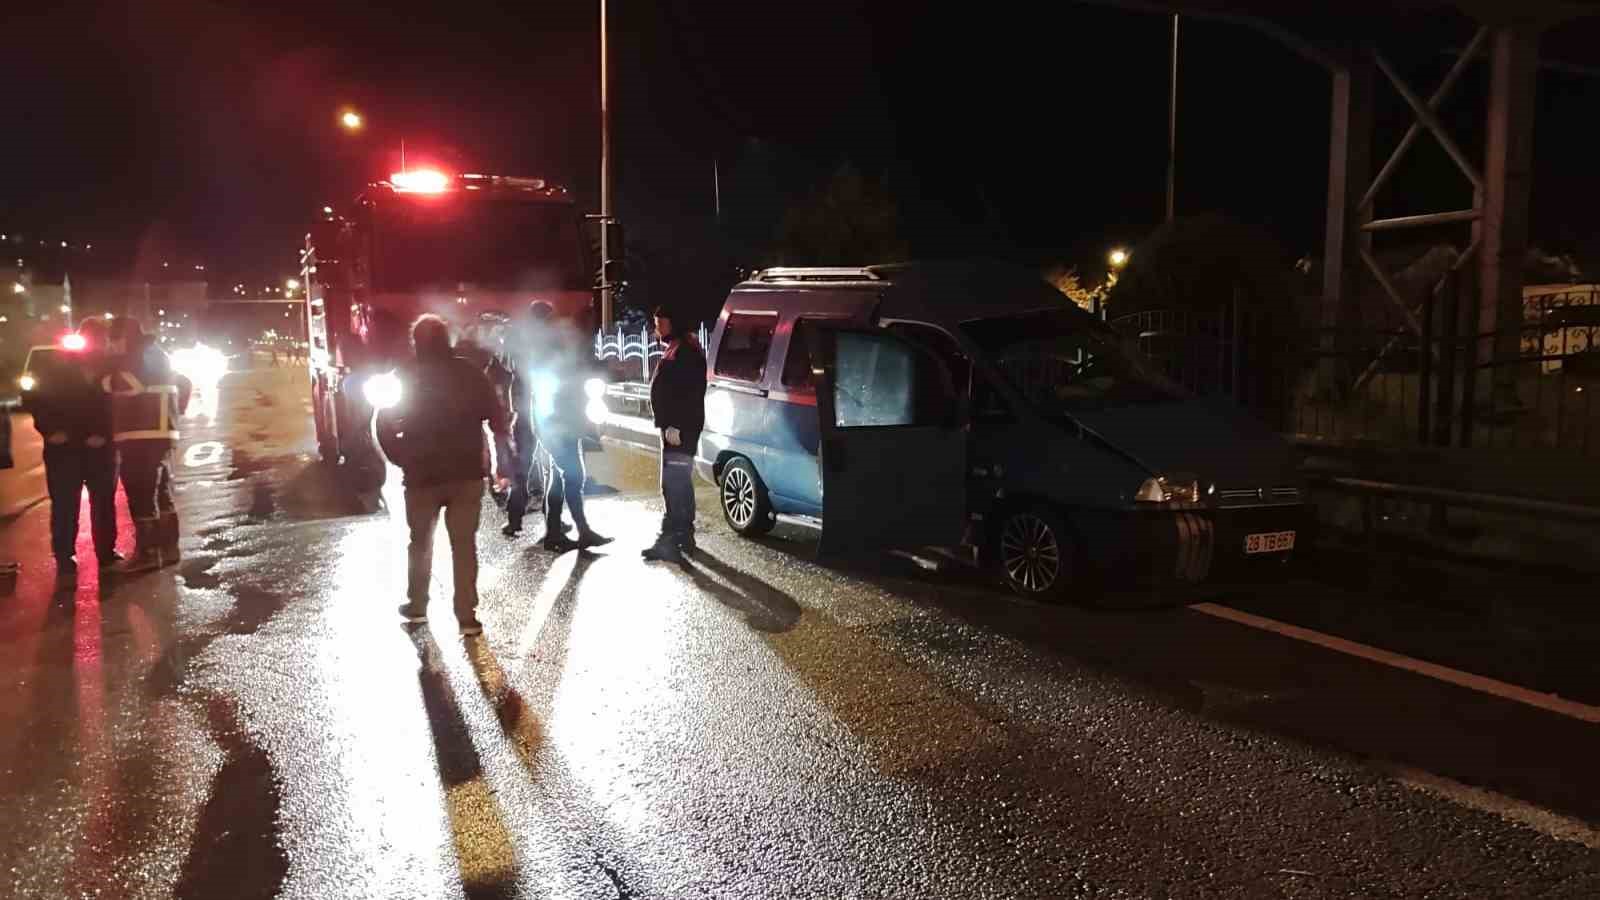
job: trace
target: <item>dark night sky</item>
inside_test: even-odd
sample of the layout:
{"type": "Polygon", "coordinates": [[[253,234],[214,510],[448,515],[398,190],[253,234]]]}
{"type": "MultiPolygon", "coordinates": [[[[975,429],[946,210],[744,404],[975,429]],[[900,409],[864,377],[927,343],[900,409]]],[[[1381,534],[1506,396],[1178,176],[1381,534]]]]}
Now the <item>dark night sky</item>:
{"type": "MultiPolygon", "coordinates": [[[[9,116],[0,148],[0,229],[78,240],[138,240],[149,254],[187,256],[224,271],[286,272],[308,209],[349,197],[360,177],[387,172],[403,135],[412,158],[444,158],[475,169],[545,175],[568,183],[588,205],[597,202],[597,40],[591,3],[518,4],[503,11],[454,2],[411,14],[339,5],[148,3],[74,5],[3,15],[7,44],[0,65],[9,116]],[[334,115],[346,103],[364,110],[372,126],[361,139],[339,132],[334,115]]],[[[889,178],[918,253],[959,253],[979,231],[1032,250],[1094,252],[1112,240],[1134,240],[1161,217],[1165,159],[1168,23],[1160,16],[1068,3],[1042,14],[1001,3],[930,14],[920,5],[819,0],[798,5],[618,0],[613,5],[615,148],[618,203],[633,235],[709,233],[714,159],[723,172],[725,222],[747,246],[766,239],[783,206],[844,160],[889,178]]],[[[1317,249],[1325,192],[1328,76],[1273,41],[1235,26],[1186,19],[1181,63],[1179,204],[1182,211],[1223,210],[1271,229],[1294,254],[1317,249]]],[[[1577,132],[1587,126],[1584,77],[1548,76],[1541,81],[1540,184],[1561,183],[1536,194],[1536,227],[1552,239],[1580,240],[1592,229],[1569,198],[1597,187],[1577,132]]],[[[1442,154],[1424,141],[1409,172],[1417,180],[1381,214],[1469,203],[1442,154]]],[[[1427,90],[1449,62],[1439,50],[1462,40],[1458,22],[1411,33],[1384,46],[1427,90]]],[[[1450,108],[1465,145],[1478,146],[1480,69],[1450,108]]],[[[1380,129],[1392,134],[1407,124],[1402,105],[1385,87],[1380,93],[1380,129]]]]}

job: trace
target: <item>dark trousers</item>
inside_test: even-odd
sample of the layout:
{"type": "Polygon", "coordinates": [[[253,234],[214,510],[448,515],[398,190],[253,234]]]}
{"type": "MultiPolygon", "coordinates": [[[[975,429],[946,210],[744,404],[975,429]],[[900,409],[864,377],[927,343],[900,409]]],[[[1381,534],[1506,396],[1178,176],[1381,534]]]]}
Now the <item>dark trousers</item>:
{"type": "Polygon", "coordinates": [[[119,445],[121,461],[121,478],[131,517],[137,522],[156,520],[160,515],[175,512],[170,461],[172,445],[167,441],[128,441],[119,445]]]}
{"type": "Polygon", "coordinates": [[[519,418],[514,437],[517,449],[512,462],[512,484],[506,507],[508,522],[514,528],[520,529],[530,497],[542,491],[542,468],[538,463],[540,452],[536,437],[531,425],[526,424],[519,418]]]}
{"type": "Polygon", "coordinates": [[[692,453],[668,446],[663,436],[661,447],[661,491],[665,506],[659,542],[663,544],[672,543],[681,546],[694,540],[695,498],[692,479],[694,457],[692,453]]]}
{"type": "Polygon", "coordinates": [[[548,533],[557,534],[561,532],[561,515],[564,501],[580,534],[587,534],[589,530],[584,509],[583,491],[586,480],[586,471],[579,437],[574,436],[554,435],[545,448],[549,456],[550,466],[549,476],[546,481],[546,528],[548,533]]]}
{"type": "Polygon", "coordinates": [[[53,446],[46,444],[44,451],[48,492],[51,500],[51,524],[52,550],[58,560],[74,558],[80,519],[81,498],[84,487],[88,488],[93,542],[97,555],[103,559],[109,558],[115,547],[117,532],[115,513],[115,496],[118,464],[116,450],[110,446],[99,448],[53,446]]]}
{"type": "Polygon", "coordinates": [[[440,484],[404,487],[406,518],[410,536],[408,551],[408,597],[414,610],[423,611],[427,606],[431,581],[434,537],[442,511],[452,552],[454,607],[458,619],[464,622],[473,620],[478,602],[476,583],[478,572],[476,533],[479,525],[484,487],[481,479],[440,484]]]}

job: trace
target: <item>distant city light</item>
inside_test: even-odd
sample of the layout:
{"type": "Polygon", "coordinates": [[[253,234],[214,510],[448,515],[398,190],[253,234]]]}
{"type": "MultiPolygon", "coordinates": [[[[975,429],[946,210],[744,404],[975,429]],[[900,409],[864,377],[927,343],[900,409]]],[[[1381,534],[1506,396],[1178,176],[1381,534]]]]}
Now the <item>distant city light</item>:
{"type": "Polygon", "coordinates": [[[289,278],[285,283],[286,288],[292,291],[298,289],[301,285],[300,280],[293,278],[289,278]]]}
{"type": "Polygon", "coordinates": [[[64,314],[70,314],[71,310],[71,306],[67,304],[63,304],[59,307],[59,311],[64,314]]]}
{"type": "Polygon", "coordinates": [[[162,266],[163,268],[167,268],[169,267],[169,263],[165,261],[163,261],[162,266]]]}
{"type": "Polygon", "coordinates": [[[8,323],[9,320],[7,316],[0,315],[0,324],[8,323]]]}
{"type": "Polygon", "coordinates": [[[158,316],[164,317],[167,314],[164,308],[161,309],[158,309],[158,316]]]}
{"type": "Polygon", "coordinates": [[[70,244],[66,241],[62,241],[61,243],[61,247],[64,248],[68,248],[70,244]]]}
{"type": "Polygon", "coordinates": [[[21,282],[14,282],[12,290],[14,294],[18,294],[19,295],[25,293],[26,288],[21,282]]]}

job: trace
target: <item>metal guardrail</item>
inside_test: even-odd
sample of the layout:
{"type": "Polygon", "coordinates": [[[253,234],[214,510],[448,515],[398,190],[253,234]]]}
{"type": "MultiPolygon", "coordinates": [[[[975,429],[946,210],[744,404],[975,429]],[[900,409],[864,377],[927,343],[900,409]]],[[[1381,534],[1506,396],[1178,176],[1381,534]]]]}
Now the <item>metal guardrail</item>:
{"type": "Polygon", "coordinates": [[[1479,493],[1414,484],[1402,484],[1351,477],[1312,475],[1309,479],[1312,483],[1352,493],[1442,504],[1448,506],[1583,522],[1600,522],[1600,506],[1564,503],[1504,495],[1479,493]]]}

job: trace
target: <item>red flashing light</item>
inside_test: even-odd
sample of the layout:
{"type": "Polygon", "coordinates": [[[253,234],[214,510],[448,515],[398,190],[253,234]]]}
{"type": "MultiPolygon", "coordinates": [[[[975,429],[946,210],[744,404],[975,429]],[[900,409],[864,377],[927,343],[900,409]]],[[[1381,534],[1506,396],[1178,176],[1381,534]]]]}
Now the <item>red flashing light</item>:
{"type": "Polygon", "coordinates": [[[391,174],[390,183],[397,192],[436,194],[445,192],[449,188],[451,181],[449,177],[440,171],[431,169],[418,169],[391,174]]]}
{"type": "Polygon", "coordinates": [[[87,342],[83,335],[75,333],[70,333],[63,336],[60,342],[63,349],[69,351],[81,351],[87,348],[87,342]]]}

